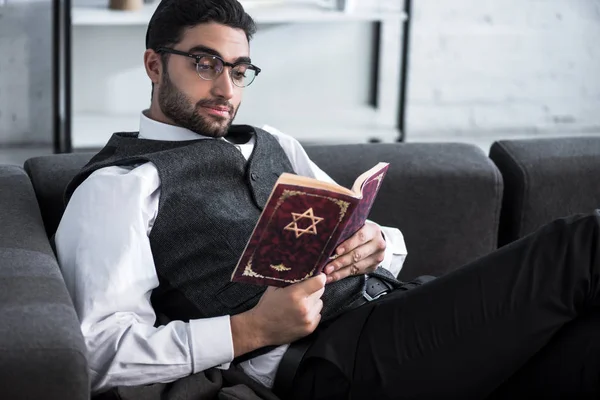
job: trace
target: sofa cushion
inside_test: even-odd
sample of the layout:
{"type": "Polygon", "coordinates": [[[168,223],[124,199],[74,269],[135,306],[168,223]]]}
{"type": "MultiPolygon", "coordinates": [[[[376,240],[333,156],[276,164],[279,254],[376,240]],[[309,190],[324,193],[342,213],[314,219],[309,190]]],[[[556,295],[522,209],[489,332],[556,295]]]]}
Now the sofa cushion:
{"type": "Polygon", "coordinates": [[[556,219],[577,213],[588,212],[600,207],[600,137],[566,137],[564,138],[520,140],[505,140],[494,143],[490,150],[490,158],[496,163],[504,178],[505,187],[499,234],[499,245],[507,244],[532,232],[543,225],[556,219]]]}
{"type": "Polygon", "coordinates": [[[55,233],[63,213],[65,205],[63,196],[67,185],[79,170],[87,163],[94,153],[75,153],[71,154],[65,154],[45,156],[32,158],[26,161],[24,166],[31,179],[39,203],[42,216],[45,224],[47,235],[50,237],[55,233]]]}
{"type": "Polygon", "coordinates": [[[395,143],[328,146],[306,146],[307,151],[312,160],[340,184],[350,187],[357,176],[380,161],[390,162],[390,168],[369,217],[380,224],[399,228],[403,232],[409,255],[400,274],[401,279],[408,280],[420,275],[428,274],[440,276],[496,249],[498,224],[502,192],[502,179],[496,168],[486,155],[477,147],[463,144],[439,144],[395,143]]]}

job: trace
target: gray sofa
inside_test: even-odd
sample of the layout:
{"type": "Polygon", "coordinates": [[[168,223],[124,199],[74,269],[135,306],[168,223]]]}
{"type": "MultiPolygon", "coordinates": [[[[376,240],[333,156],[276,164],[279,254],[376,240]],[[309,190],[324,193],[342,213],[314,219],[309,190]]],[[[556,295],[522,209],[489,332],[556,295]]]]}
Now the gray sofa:
{"type": "Polygon", "coordinates": [[[500,170],[505,182],[502,210],[499,231],[499,246],[507,244],[534,231],[545,223],[567,215],[589,212],[600,207],[600,137],[588,137],[562,138],[539,140],[500,141],[493,144],[490,150],[490,157],[500,170]]]}
{"type": "MultiPolygon", "coordinates": [[[[349,186],[358,175],[379,161],[389,161],[391,166],[371,214],[372,219],[382,224],[400,227],[410,252],[399,278],[406,280],[425,274],[442,275],[490,252],[497,247],[500,232],[503,241],[519,237],[548,218],[586,210],[600,202],[599,186],[582,188],[571,202],[560,201],[564,194],[572,195],[571,179],[560,179],[563,173],[589,176],[589,183],[600,173],[599,157],[589,159],[580,155],[600,154],[600,139],[570,139],[565,142],[503,142],[495,144],[489,157],[476,147],[462,144],[380,144],[307,147],[307,151],[313,160],[341,184],[349,186]],[[529,184],[544,186],[545,181],[556,185],[552,192],[557,198],[538,198],[527,190],[529,184]],[[542,154],[550,151],[554,152],[549,162],[542,154]],[[517,229],[510,226],[516,220],[520,221],[517,229]],[[548,168],[546,172],[539,172],[538,168],[548,168]]],[[[0,308],[4,323],[0,325],[0,390],[4,399],[89,399],[89,383],[84,344],[75,313],[48,240],[55,231],[63,211],[62,190],[75,173],[90,158],[90,154],[69,154],[34,158],[26,162],[24,169],[12,166],[0,166],[0,308]]]]}

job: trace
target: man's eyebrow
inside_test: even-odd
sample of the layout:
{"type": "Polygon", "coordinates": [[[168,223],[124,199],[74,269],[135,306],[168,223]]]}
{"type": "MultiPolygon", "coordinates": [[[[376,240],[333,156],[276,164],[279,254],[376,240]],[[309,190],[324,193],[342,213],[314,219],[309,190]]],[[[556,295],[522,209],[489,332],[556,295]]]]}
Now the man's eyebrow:
{"type": "MultiPolygon", "coordinates": [[[[223,56],[216,50],[206,46],[201,45],[197,45],[188,50],[188,53],[194,54],[195,53],[203,53],[216,56],[223,58],[223,56]]],[[[248,57],[238,57],[233,63],[233,64],[242,63],[251,63],[251,59],[248,57]]]]}

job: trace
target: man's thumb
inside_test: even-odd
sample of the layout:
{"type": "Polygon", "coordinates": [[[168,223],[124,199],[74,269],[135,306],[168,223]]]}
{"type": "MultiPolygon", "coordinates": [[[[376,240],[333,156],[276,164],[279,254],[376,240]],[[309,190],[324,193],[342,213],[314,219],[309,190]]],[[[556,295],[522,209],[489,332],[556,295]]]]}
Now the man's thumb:
{"type": "Polygon", "coordinates": [[[309,295],[318,291],[324,288],[325,286],[326,280],[326,276],[324,273],[320,273],[320,274],[310,278],[303,282],[305,285],[305,289],[309,295]]]}
{"type": "Polygon", "coordinates": [[[265,292],[263,293],[266,294],[272,292],[273,292],[280,289],[279,287],[273,286],[268,286],[265,292]]]}

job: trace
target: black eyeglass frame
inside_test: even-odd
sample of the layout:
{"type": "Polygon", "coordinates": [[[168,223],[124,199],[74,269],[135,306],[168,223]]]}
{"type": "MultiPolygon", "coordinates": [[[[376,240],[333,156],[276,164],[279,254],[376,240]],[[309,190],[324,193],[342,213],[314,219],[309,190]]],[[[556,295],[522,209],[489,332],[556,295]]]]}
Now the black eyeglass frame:
{"type": "MultiPolygon", "coordinates": [[[[246,62],[231,63],[227,62],[220,57],[212,54],[192,54],[187,52],[181,51],[174,49],[165,47],[161,47],[154,50],[158,53],[167,53],[184,56],[194,59],[197,67],[203,57],[210,57],[218,60],[222,63],[224,67],[231,67],[232,71],[236,67],[240,65],[244,65],[255,72],[255,77],[249,84],[244,86],[240,86],[236,84],[231,73],[229,74],[231,79],[235,86],[242,88],[250,86],[261,72],[260,68],[250,63],[246,62]]],[[[201,76],[199,71],[197,69],[197,73],[201,79],[210,80],[201,76]]]]}

